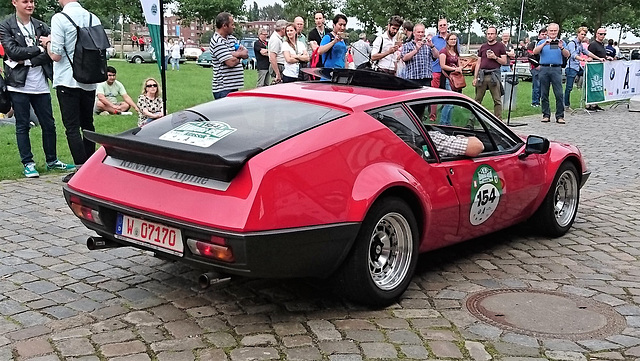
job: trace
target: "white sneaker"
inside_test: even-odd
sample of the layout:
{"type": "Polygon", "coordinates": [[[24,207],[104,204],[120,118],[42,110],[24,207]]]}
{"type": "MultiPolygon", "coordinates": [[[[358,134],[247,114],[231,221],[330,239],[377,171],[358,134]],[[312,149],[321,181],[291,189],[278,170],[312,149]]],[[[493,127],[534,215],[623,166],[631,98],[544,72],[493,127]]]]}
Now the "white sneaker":
{"type": "Polygon", "coordinates": [[[121,112],[120,115],[132,115],[133,113],[129,111],[124,111],[126,112],[121,112]]]}

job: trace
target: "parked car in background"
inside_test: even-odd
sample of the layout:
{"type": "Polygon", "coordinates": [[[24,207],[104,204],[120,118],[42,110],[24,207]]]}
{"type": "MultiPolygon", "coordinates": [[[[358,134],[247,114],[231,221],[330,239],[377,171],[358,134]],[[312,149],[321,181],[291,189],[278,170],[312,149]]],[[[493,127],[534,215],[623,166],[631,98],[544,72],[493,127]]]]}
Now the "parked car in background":
{"type": "Polygon", "coordinates": [[[206,68],[212,67],[212,57],[211,53],[207,50],[202,53],[197,59],[197,60],[196,64],[206,68]]]}
{"type": "Polygon", "coordinates": [[[478,60],[477,54],[473,54],[469,53],[471,54],[461,54],[460,57],[460,65],[462,66],[464,75],[473,75],[474,73],[476,64],[478,60]]]}
{"type": "Polygon", "coordinates": [[[254,49],[254,42],[259,39],[255,38],[247,38],[240,40],[240,44],[246,48],[248,49],[249,56],[247,59],[243,59],[242,62],[244,70],[245,69],[255,69],[256,63],[256,59],[254,49]]]}
{"type": "Polygon", "coordinates": [[[195,44],[186,44],[184,50],[184,57],[189,60],[197,60],[200,55],[205,51],[204,48],[201,47],[195,44]]]}
{"type": "Polygon", "coordinates": [[[116,49],[114,47],[110,47],[106,49],[107,60],[108,59],[113,58],[116,54],[116,49]]]}
{"type": "MultiPolygon", "coordinates": [[[[150,46],[144,49],[146,50],[140,51],[141,50],[125,53],[125,60],[131,63],[141,64],[142,63],[156,62],[155,49],[150,46]]],[[[179,62],[183,64],[186,60],[186,58],[182,57],[179,62]]]]}

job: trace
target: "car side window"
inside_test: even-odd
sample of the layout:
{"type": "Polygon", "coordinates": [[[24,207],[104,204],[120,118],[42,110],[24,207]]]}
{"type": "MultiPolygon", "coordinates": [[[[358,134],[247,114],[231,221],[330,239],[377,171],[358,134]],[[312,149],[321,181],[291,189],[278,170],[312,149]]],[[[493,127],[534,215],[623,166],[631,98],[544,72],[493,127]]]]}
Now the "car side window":
{"type": "MultiPolygon", "coordinates": [[[[502,151],[513,148],[517,143],[510,134],[506,132],[484,115],[473,110],[471,105],[458,101],[452,100],[443,100],[441,101],[425,101],[408,104],[413,111],[424,126],[427,133],[434,132],[434,131],[457,136],[476,137],[484,144],[484,150],[481,155],[502,151]]],[[[441,158],[452,158],[441,153],[441,158]]]]}
{"type": "Polygon", "coordinates": [[[379,121],[387,127],[417,153],[422,157],[426,159],[435,159],[428,148],[427,143],[417,126],[411,118],[401,106],[391,108],[387,108],[383,110],[377,110],[370,113],[371,116],[379,121]]]}

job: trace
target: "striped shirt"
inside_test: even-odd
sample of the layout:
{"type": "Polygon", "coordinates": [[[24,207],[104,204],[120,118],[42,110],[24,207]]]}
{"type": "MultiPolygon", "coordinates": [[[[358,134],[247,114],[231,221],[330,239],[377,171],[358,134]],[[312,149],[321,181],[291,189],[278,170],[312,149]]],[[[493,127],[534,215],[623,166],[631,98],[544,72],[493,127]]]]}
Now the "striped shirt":
{"type": "Polygon", "coordinates": [[[215,31],[210,42],[209,50],[212,55],[212,66],[213,70],[212,87],[212,92],[219,92],[225,90],[238,90],[244,86],[243,69],[241,61],[235,67],[228,67],[224,62],[232,58],[232,52],[235,51],[234,46],[238,41],[233,35],[229,35],[226,39],[215,31]]]}
{"type": "MultiPolygon", "coordinates": [[[[421,79],[428,79],[433,77],[432,72],[432,53],[430,48],[428,45],[424,44],[412,58],[405,62],[406,65],[403,77],[407,79],[412,79],[416,80],[421,79]]],[[[402,57],[411,52],[417,47],[415,41],[411,41],[403,44],[401,53],[402,57]]]]}

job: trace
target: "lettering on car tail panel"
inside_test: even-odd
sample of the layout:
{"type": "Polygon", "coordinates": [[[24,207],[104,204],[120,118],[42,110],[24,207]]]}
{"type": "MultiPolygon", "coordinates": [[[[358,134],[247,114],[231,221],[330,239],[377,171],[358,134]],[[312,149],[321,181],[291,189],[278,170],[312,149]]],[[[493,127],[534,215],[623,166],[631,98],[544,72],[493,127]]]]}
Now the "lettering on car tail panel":
{"type": "Polygon", "coordinates": [[[123,160],[108,156],[107,156],[103,162],[104,164],[118,168],[132,171],[138,173],[152,176],[181,183],[207,188],[221,191],[225,191],[229,188],[230,183],[208,178],[174,171],[123,160]]]}

